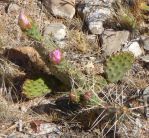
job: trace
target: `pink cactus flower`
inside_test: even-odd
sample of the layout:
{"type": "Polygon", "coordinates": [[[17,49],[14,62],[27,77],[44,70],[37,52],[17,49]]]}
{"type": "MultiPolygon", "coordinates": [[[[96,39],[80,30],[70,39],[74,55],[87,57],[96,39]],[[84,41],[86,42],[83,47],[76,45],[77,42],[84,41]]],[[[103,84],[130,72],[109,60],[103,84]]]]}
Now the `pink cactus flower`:
{"type": "Polygon", "coordinates": [[[23,10],[22,9],[19,15],[18,22],[18,23],[21,29],[24,30],[31,29],[32,28],[31,21],[25,14],[23,10]]]}
{"type": "Polygon", "coordinates": [[[49,53],[49,57],[51,62],[55,64],[60,64],[60,63],[62,59],[62,54],[60,50],[58,49],[55,50],[49,53]]]}

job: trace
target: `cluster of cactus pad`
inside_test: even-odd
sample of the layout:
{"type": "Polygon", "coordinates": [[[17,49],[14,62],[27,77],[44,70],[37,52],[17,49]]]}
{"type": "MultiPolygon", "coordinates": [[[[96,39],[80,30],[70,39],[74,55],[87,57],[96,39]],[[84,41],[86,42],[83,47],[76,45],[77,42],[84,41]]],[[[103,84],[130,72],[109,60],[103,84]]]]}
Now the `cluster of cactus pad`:
{"type": "Polygon", "coordinates": [[[27,35],[32,38],[38,41],[39,41],[43,38],[42,37],[40,33],[36,24],[32,24],[32,28],[27,30],[26,31],[27,35]]]}
{"type": "MultiPolygon", "coordinates": [[[[80,103],[84,105],[89,105],[91,106],[96,105],[100,105],[104,102],[98,97],[98,94],[91,91],[85,90],[82,89],[84,89],[84,85],[86,81],[88,78],[79,70],[68,61],[67,61],[64,57],[62,61],[62,54],[61,52],[55,44],[51,42],[50,38],[45,38],[41,40],[39,39],[41,35],[39,34],[38,36],[38,32],[36,27],[35,27],[31,24],[32,26],[26,30],[28,36],[41,41],[41,45],[37,47],[36,45],[35,47],[38,52],[43,59],[50,70],[50,73],[60,80],[66,85],[71,87],[72,81],[72,80],[83,90],[74,89],[74,91],[69,94],[70,100],[71,101],[76,103],[80,103]],[[50,62],[49,60],[50,57],[50,62]]],[[[94,78],[94,91],[98,92],[105,87],[109,83],[114,83],[122,79],[124,75],[131,67],[134,61],[134,57],[132,53],[128,52],[120,52],[118,53],[113,55],[107,59],[105,67],[105,74],[106,78],[100,75],[96,75],[94,78]]],[[[33,98],[36,97],[41,96],[49,92],[49,89],[42,79],[39,79],[35,80],[26,80],[23,86],[23,91],[25,95],[29,98],[33,98]]],[[[86,85],[85,89],[90,89],[93,83],[91,81],[86,85]]],[[[30,25],[28,20],[28,22],[24,25],[30,25]]],[[[25,17],[21,16],[22,17],[23,21],[25,17]]]]}
{"type": "Polygon", "coordinates": [[[23,93],[27,98],[31,99],[45,95],[51,91],[47,84],[46,84],[42,78],[39,78],[34,80],[28,79],[26,80],[23,85],[23,93]]]}
{"type": "MultiPolygon", "coordinates": [[[[134,55],[132,53],[128,52],[121,52],[114,55],[113,55],[107,59],[105,67],[105,73],[106,77],[105,78],[101,77],[99,81],[98,79],[99,85],[97,85],[102,87],[102,88],[108,84],[108,82],[110,83],[114,83],[122,79],[125,74],[131,67],[134,61],[134,55]]],[[[102,100],[95,94],[97,93],[90,92],[92,91],[88,92],[82,93],[84,92],[78,91],[77,90],[72,92],[71,92],[69,96],[71,101],[73,102],[80,103],[87,106],[100,105],[102,104],[102,100]]]]}

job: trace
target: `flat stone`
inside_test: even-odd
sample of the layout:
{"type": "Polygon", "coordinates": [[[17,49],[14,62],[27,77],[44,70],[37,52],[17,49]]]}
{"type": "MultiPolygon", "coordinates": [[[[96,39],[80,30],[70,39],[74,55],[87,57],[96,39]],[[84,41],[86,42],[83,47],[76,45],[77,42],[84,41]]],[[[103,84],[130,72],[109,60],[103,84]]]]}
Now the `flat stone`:
{"type": "Polygon", "coordinates": [[[88,22],[99,21],[104,21],[109,17],[111,13],[110,8],[101,7],[100,9],[96,9],[95,7],[95,10],[91,10],[88,14],[88,16],[86,18],[88,22]]]}
{"type": "Polygon", "coordinates": [[[147,55],[140,57],[142,60],[143,61],[149,63],[149,55],[147,55]]]}
{"type": "Polygon", "coordinates": [[[127,31],[117,31],[111,30],[107,30],[105,31],[104,31],[103,35],[103,39],[102,50],[104,51],[105,55],[110,55],[117,52],[118,50],[119,52],[121,48],[123,43],[127,42],[128,38],[129,38],[129,34],[131,34],[127,31]]]}
{"type": "Polygon", "coordinates": [[[49,24],[45,27],[44,32],[44,36],[48,36],[53,38],[54,41],[61,41],[65,39],[66,35],[66,26],[64,24],[58,23],[53,23],[49,24]]]}
{"type": "Polygon", "coordinates": [[[135,57],[138,57],[142,55],[143,53],[143,51],[140,46],[138,42],[136,41],[132,42],[128,43],[128,44],[124,49],[123,47],[123,51],[129,51],[133,53],[135,57]]]}
{"type": "Polygon", "coordinates": [[[92,34],[100,34],[104,31],[103,22],[101,21],[97,21],[95,22],[90,22],[88,26],[88,27],[92,34]]]}
{"type": "Polygon", "coordinates": [[[43,3],[49,12],[51,12],[54,16],[63,18],[67,18],[72,19],[75,14],[75,0],[43,0],[43,3]]]}

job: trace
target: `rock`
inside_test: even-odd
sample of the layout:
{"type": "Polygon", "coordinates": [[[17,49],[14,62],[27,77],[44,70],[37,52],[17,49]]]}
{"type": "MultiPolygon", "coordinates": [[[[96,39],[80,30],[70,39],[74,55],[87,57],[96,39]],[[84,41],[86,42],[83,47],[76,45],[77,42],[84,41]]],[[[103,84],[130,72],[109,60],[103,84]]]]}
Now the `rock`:
{"type": "Polygon", "coordinates": [[[85,0],[85,4],[83,5],[78,6],[78,11],[81,16],[85,19],[86,24],[87,24],[89,29],[91,33],[96,34],[100,34],[104,31],[103,24],[111,15],[111,10],[110,10],[112,2],[114,1],[112,0],[103,0],[105,1],[97,0],[85,0]]]}
{"type": "Polygon", "coordinates": [[[87,36],[87,40],[93,42],[95,42],[97,40],[97,36],[92,34],[88,35],[87,36]]]}
{"type": "Polygon", "coordinates": [[[143,61],[147,63],[149,63],[149,55],[146,55],[141,57],[142,61],[143,61]]]}
{"type": "Polygon", "coordinates": [[[11,1],[9,0],[0,0],[0,2],[2,2],[7,3],[11,1]]]}
{"type": "Polygon", "coordinates": [[[74,7],[75,3],[75,0],[43,0],[43,3],[47,9],[47,10],[51,12],[54,16],[62,18],[67,18],[72,19],[75,14],[75,5],[74,7]]]}
{"type": "Polygon", "coordinates": [[[143,53],[143,51],[140,46],[138,42],[136,41],[132,42],[129,42],[123,49],[123,51],[129,51],[133,53],[135,57],[138,57],[142,55],[143,53]]]}
{"type": "Polygon", "coordinates": [[[16,65],[20,66],[26,70],[26,71],[31,72],[39,71],[43,70],[41,71],[46,72],[48,73],[49,71],[46,65],[45,66],[45,62],[43,61],[38,53],[33,47],[26,46],[24,47],[19,47],[8,49],[5,50],[4,56],[8,58],[8,59],[16,64],[16,65]]]}
{"type": "Polygon", "coordinates": [[[124,42],[128,42],[127,41],[129,37],[129,34],[131,34],[127,31],[118,31],[110,30],[106,30],[105,32],[104,30],[103,37],[103,41],[102,48],[106,55],[111,55],[113,53],[117,53],[115,52],[120,51],[121,47],[124,42]]]}
{"type": "Polygon", "coordinates": [[[18,14],[18,13],[20,9],[19,5],[11,3],[8,8],[8,13],[11,14],[9,13],[14,14],[18,14]]]}
{"type": "Polygon", "coordinates": [[[47,40],[52,38],[52,39],[60,48],[64,48],[66,44],[65,38],[66,38],[67,33],[66,26],[64,24],[60,23],[50,23],[52,24],[47,24],[44,29],[44,36],[47,40]]]}
{"type": "Polygon", "coordinates": [[[101,34],[104,30],[103,26],[103,22],[101,21],[97,21],[95,22],[90,22],[88,26],[90,31],[91,31],[92,34],[101,34]]]}
{"type": "Polygon", "coordinates": [[[44,32],[44,36],[48,36],[51,37],[52,35],[53,40],[56,41],[61,41],[65,39],[66,35],[66,26],[60,23],[52,23],[50,24],[49,24],[45,27],[44,32]]]}
{"type": "Polygon", "coordinates": [[[100,5],[103,4],[105,6],[111,6],[111,3],[115,0],[85,0],[85,3],[89,4],[87,5],[92,5],[92,6],[96,5],[100,5]]]}
{"type": "Polygon", "coordinates": [[[148,119],[149,117],[149,87],[147,87],[143,92],[143,96],[145,109],[145,114],[148,119]]]}
{"type": "Polygon", "coordinates": [[[61,23],[50,23],[52,24],[47,24],[45,28],[44,29],[44,36],[47,40],[52,38],[52,39],[60,48],[64,48],[65,44],[66,46],[65,38],[67,34],[66,26],[61,23]]]}
{"type": "Polygon", "coordinates": [[[47,134],[55,132],[57,134],[59,134],[59,137],[62,133],[61,130],[61,126],[59,126],[53,123],[49,123],[42,120],[32,120],[34,121],[30,122],[31,127],[33,131],[34,132],[30,132],[33,133],[35,135],[40,135],[47,134]]]}
{"type": "Polygon", "coordinates": [[[145,37],[142,38],[144,45],[144,49],[149,51],[149,36],[145,37]]]}

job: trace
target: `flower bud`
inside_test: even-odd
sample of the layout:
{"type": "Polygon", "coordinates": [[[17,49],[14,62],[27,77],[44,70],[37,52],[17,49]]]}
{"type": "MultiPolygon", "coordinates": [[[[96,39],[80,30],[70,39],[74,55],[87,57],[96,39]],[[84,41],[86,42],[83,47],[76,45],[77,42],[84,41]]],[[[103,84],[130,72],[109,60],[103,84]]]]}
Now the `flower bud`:
{"type": "Polygon", "coordinates": [[[91,100],[91,99],[93,95],[93,93],[91,92],[86,92],[86,94],[85,92],[83,96],[84,100],[88,101],[91,100]]]}
{"type": "Polygon", "coordinates": [[[71,102],[76,102],[77,104],[80,100],[80,93],[76,92],[71,92],[70,91],[69,98],[71,102]]]}
{"type": "Polygon", "coordinates": [[[62,59],[62,54],[60,50],[58,49],[55,50],[51,52],[50,51],[49,57],[51,62],[55,64],[60,64],[60,63],[62,59]]]}
{"type": "Polygon", "coordinates": [[[22,10],[19,15],[18,19],[18,23],[21,29],[23,30],[27,30],[32,28],[31,20],[26,16],[23,10],[22,10]]]}

